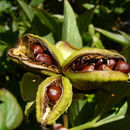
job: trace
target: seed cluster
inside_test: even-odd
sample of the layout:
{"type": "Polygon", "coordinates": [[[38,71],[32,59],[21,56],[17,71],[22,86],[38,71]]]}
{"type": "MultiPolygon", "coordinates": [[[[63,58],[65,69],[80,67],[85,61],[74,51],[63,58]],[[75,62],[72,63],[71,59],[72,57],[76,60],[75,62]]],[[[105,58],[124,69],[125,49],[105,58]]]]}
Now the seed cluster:
{"type": "Polygon", "coordinates": [[[52,65],[52,61],[50,56],[44,52],[43,47],[42,49],[41,45],[37,44],[34,44],[31,48],[32,51],[35,56],[35,61],[38,62],[42,64],[46,64],[48,66],[52,65]]]}
{"type": "Polygon", "coordinates": [[[93,58],[89,58],[85,56],[81,56],[83,57],[80,57],[73,61],[73,62],[70,66],[70,70],[73,71],[92,71],[96,70],[105,71],[110,71],[114,70],[116,71],[120,71],[127,74],[129,71],[130,73],[130,65],[122,59],[116,58],[103,58],[103,57],[99,59],[99,58],[97,59],[93,58]]]}

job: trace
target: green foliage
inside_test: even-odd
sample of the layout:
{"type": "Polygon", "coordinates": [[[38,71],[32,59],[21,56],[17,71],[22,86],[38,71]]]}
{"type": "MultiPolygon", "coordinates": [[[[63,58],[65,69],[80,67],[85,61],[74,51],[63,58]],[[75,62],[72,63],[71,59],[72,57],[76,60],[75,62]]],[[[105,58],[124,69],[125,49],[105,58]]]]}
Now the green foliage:
{"type": "Polygon", "coordinates": [[[41,22],[41,23],[46,25],[55,36],[55,39],[58,40],[60,39],[61,35],[60,36],[61,29],[60,31],[59,23],[48,13],[44,11],[42,11],[38,9],[34,9],[35,13],[41,22]]]}
{"type": "Polygon", "coordinates": [[[129,46],[125,48],[124,48],[121,53],[124,55],[128,63],[130,64],[130,46],[129,46]]]}
{"type": "Polygon", "coordinates": [[[63,41],[67,41],[68,42],[74,46],[78,48],[81,48],[82,46],[82,40],[80,35],[79,32],[76,21],[75,15],[71,7],[67,1],[68,0],[65,0],[64,5],[64,20],[63,24],[62,39],[63,41]]]}
{"type": "Polygon", "coordinates": [[[4,130],[13,129],[20,125],[20,124],[22,121],[23,117],[23,113],[21,108],[17,102],[17,101],[13,95],[8,91],[4,89],[1,90],[0,88],[0,102],[1,100],[0,107],[0,118],[1,116],[0,125],[0,130],[4,130]]]}
{"type": "Polygon", "coordinates": [[[107,37],[114,41],[116,41],[116,42],[121,44],[125,46],[130,46],[130,35],[129,37],[126,33],[122,32],[121,31],[122,35],[110,32],[102,29],[96,28],[97,32],[98,31],[107,37]]]}
{"type": "Polygon", "coordinates": [[[29,72],[27,73],[25,73],[21,80],[20,86],[21,94],[23,98],[23,100],[28,101],[28,100],[31,101],[35,100],[36,96],[36,92],[39,84],[43,81],[44,77],[43,79],[41,76],[33,74],[29,72]]]}
{"type": "Polygon", "coordinates": [[[35,7],[42,3],[43,2],[45,1],[43,0],[32,0],[31,2],[31,6],[35,7]]]}
{"type": "Polygon", "coordinates": [[[3,0],[1,1],[0,2],[0,13],[4,12],[5,11],[10,8],[11,8],[11,4],[10,3],[3,0]]]}
{"type": "Polygon", "coordinates": [[[28,18],[31,23],[34,17],[34,13],[32,7],[30,6],[26,3],[20,0],[18,0],[18,2],[23,10],[27,16],[27,18],[28,18]]]}
{"type": "MultiPolygon", "coordinates": [[[[17,41],[19,37],[25,33],[33,33],[41,36],[45,38],[53,44],[54,44],[62,40],[69,42],[73,46],[80,48],[83,46],[101,48],[105,48],[114,49],[122,53],[126,58],[130,65],[130,52],[129,54],[130,46],[130,34],[129,25],[130,13],[129,9],[130,1],[128,0],[122,0],[118,1],[114,0],[107,1],[107,0],[102,1],[100,0],[83,1],[79,0],[75,1],[66,1],[68,0],[61,1],[55,0],[51,1],[43,0],[16,0],[18,1],[1,0],[0,3],[0,71],[1,69],[0,78],[0,86],[9,90],[0,90],[0,115],[2,120],[0,120],[0,129],[13,129],[17,127],[23,129],[42,129],[37,127],[40,124],[34,123],[36,126],[28,124],[25,120],[20,126],[22,119],[22,111],[16,100],[11,93],[13,93],[24,110],[25,106],[25,102],[22,101],[21,96],[22,96],[24,100],[33,101],[28,103],[25,110],[25,114],[30,121],[29,115],[33,110],[35,106],[35,97],[37,85],[45,78],[31,73],[26,73],[23,69],[9,61],[6,55],[8,49],[15,46],[17,41]],[[20,96],[20,89],[22,91],[20,96]],[[32,82],[36,80],[36,83],[32,82]]],[[[77,130],[92,128],[95,130],[109,129],[114,130],[116,128],[120,130],[126,129],[130,129],[129,120],[130,120],[129,113],[130,82],[122,82],[124,83],[117,82],[119,83],[112,84],[107,88],[90,95],[83,95],[82,99],[74,101],[68,111],[69,124],[69,128],[77,130]]],[[[63,123],[62,118],[56,121],[63,123]]],[[[30,122],[35,119],[34,117],[30,122]]],[[[35,117],[35,114],[32,116],[35,117]]]]}

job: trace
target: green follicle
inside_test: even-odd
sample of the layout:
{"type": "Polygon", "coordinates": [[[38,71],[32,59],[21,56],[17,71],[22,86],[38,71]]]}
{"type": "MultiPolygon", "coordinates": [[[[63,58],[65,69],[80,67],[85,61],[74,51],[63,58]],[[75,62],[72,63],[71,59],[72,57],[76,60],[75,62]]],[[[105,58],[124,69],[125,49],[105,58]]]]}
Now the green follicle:
{"type": "Polygon", "coordinates": [[[68,109],[72,100],[72,87],[68,79],[64,77],[58,76],[60,75],[55,75],[57,76],[52,76],[48,78],[40,84],[40,85],[37,92],[36,103],[36,114],[38,122],[40,122],[42,125],[51,124],[64,112],[68,109]],[[60,96],[57,97],[59,98],[53,101],[52,98],[49,97],[51,96],[48,92],[51,86],[56,86],[61,89],[60,96]],[[70,95],[65,95],[68,94],[70,95]]]}
{"type": "Polygon", "coordinates": [[[75,87],[82,90],[88,90],[101,88],[99,87],[103,85],[101,83],[107,82],[126,81],[128,80],[128,74],[124,73],[120,71],[116,71],[115,69],[116,67],[116,63],[121,60],[125,62],[125,58],[121,55],[118,53],[113,52],[103,49],[85,48],[75,52],[70,56],[66,59],[63,65],[63,73],[69,78],[73,85],[75,87]],[[111,59],[114,60],[116,62],[112,67],[107,65],[107,61],[111,59]],[[101,68],[102,65],[104,65],[108,67],[107,69],[101,68]],[[96,63],[99,61],[102,60],[101,62],[101,66],[96,63]],[[89,68],[92,66],[94,68],[89,68]]]}
{"type": "Polygon", "coordinates": [[[116,61],[116,62],[120,60],[124,60],[123,61],[125,60],[124,57],[117,53],[112,52],[104,49],[93,49],[89,48],[85,49],[86,48],[82,49],[78,51],[77,51],[70,56],[70,57],[66,59],[65,64],[64,62],[63,67],[64,71],[81,71],[85,66],[90,65],[94,65],[95,67],[99,66],[98,64],[100,63],[97,63],[101,60],[102,60],[100,64],[106,64],[107,62],[107,60],[112,59],[116,61]]]}
{"type": "Polygon", "coordinates": [[[9,58],[18,63],[23,64],[28,67],[30,68],[34,68],[36,71],[40,70],[38,71],[44,74],[51,75],[53,75],[50,73],[60,73],[61,71],[61,65],[63,62],[62,54],[60,54],[59,50],[52,45],[46,40],[38,36],[30,34],[26,34],[19,38],[18,43],[16,48],[13,48],[9,50],[8,54],[9,58]],[[31,49],[34,45],[39,45],[43,51],[43,54],[39,54],[39,55],[46,56],[44,59],[47,60],[47,62],[49,58],[49,64],[45,62],[38,61],[44,58],[41,57],[38,59],[31,49]]]}
{"type": "MultiPolygon", "coordinates": [[[[50,114],[55,108],[56,104],[58,104],[59,100],[60,102],[60,97],[58,100],[55,102],[50,101],[48,96],[47,93],[48,88],[53,85],[56,86],[60,86],[62,91],[63,91],[63,88],[61,84],[61,77],[57,77],[51,81],[47,84],[45,83],[47,86],[41,86],[38,91],[40,92],[37,92],[37,108],[38,110],[40,106],[41,108],[40,107],[40,112],[39,114],[37,110],[38,115],[37,113],[37,119],[41,124],[45,125],[47,122],[47,120],[50,114]],[[44,95],[39,95],[39,93],[42,94],[44,95]],[[40,113],[40,117],[38,117],[39,115],[40,113]],[[39,103],[40,100],[40,105],[39,103]]],[[[60,95],[61,98],[62,94],[61,93],[61,97],[60,95]]]]}
{"type": "Polygon", "coordinates": [[[66,67],[66,70],[71,72],[75,72],[82,71],[82,69],[86,67],[87,65],[91,65],[95,66],[95,69],[93,70],[98,70],[98,66],[100,66],[97,64],[107,64],[107,60],[112,59],[116,61],[117,62],[120,60],[125,60],[121,58],[119,58],[111,57],[98,54],[93,54],[95,55],[91,54],[86,54],[88,55],[79,56],[81,57],[76,57],[75,60],[72,61],[68,67],[66,67]],[[103,63],[98,63],[101,62],[103,63]]]}
{"type": "Polygon", "coordinates": [[[55,45],[57,49],[58,48],[60,50],[62,54],[64,59],[66,59],[68,57],[74,52],[80,49],[74,47],[68,43],[64,41],[61,41],[59,42],[55,45]]]}
{"type": "MultiPolygon", "coordinates": [[[[46,108],[43,109],[46,110],[42,113],[46,113],[42,116],[41,121],[41,122],[45,122],[43,121],[47,120],[46,117],[47,119],[51,111],[53,111],[60,100],[60,98],[55,102],[53,102],[49,100],[49,96],[46,94],[45,93],[46,97],[45,96],[46,100],[45,98],[45,104],[46,108]]],[[[46,92],[47,94],[47,90],[50,86],[55,85],[53,86],[58,86],[59,87],[60,86],[62,91],[63,91],[63,87],[61,85],[61,80],[60,82],[61,78],[59,76],[56,80],[55,78],[55,81],[54,81],[46,87],[46,92]]],[[[62,96],[62,92],[60,96],[61,97],[62,96]]]]}
{"type": "Polygon", "coordinates": [[[118,61],[124,61],[125,63],[125,58],[121,55],[117,53],[113,52],[103,49],[93,49],[87,48],[89,49],[81,49],[81,50],[74,53],[68,58],[66,60],[64,64],[63,65],[63,71],[66,72],[80,72],[87,71],[85,72],[90,71],[101,71],[99,70],[106,71],[113,71],[111,70],[115,71],[116,69],[116,65],[118,61]],[[101,68],[101,65],[106,65],[107,67],[107,69],[101,68]],[[88,69],[89,66],[94,66],[93,70],[88,69]]]}

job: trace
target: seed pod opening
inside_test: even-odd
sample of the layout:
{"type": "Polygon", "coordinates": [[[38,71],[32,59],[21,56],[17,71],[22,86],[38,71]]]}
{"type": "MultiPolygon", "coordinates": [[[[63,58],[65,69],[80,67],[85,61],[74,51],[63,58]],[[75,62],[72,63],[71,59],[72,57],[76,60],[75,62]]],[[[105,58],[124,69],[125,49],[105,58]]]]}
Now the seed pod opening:
{"type": "Polygon", "coordinates": [[[61,66],[63,62],[63,58],[61,53],[56,47],[52,45],[46,40],[38,36],[30,34],[26,34],[19,38],[18,43],[16,48],[13,48],[9,50],[8,54],[9,58],[16,62],[24,65],[25,67],[32,68],[33,71],[39,72],[45,74],[50,75],[58,73],[62,72],[61,71],[61,66]]]}
{"type": "MultiPolygon", "coordinates": [[[[63,65],[63,73],[70,79],[72,83],[76,88],[83,89],[96,89],[97,84],[104,82],[123,81],[127,81],[128,79],[128,73],[130,70],[129,66],[125,60],[125,58],[121,55],[118,53],[110,51],[103,49],[85,48],[78,51],[74,52],[71,56],[66,59],[63,65]],[[122,61],[125,65],[122,65],[121,67],[117,67],[119,61],[122,61]],[[122,67],[123,66],[124,66],[127,65],[126,66],[123,70],[122,67]]],[[[101,87],[101,84],[100,85],[101,87]]]]}
{"type": "Polygon", "coordinates": [[[72,86],[68,79],[64,77],[59,75],[55,75],[48,78],[41,83],[38,88],[36,100],[36,115],[38,122],[42,124],[42,125],[51,124],[62,114],[67,110],[71,103],[72,99],[72,86]]]}

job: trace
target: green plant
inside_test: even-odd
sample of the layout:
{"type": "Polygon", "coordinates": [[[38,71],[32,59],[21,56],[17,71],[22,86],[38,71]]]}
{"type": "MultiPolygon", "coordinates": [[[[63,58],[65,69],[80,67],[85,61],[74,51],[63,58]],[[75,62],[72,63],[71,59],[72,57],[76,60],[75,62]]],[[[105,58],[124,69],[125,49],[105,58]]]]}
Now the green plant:
{"type": "MultiPolygon", "coordinates": [[[[106,48],[106,43],[107,39],[104,40],[100,33],[104,34],[111,39],[109,42],[112,40],[116,41],[113,45],[119,43],[121,44],[119,50],[126,58],[129,64],[129,34],[122,32],[118,31],[120,35],[112,34],[107,32],[106,29],[111,31],[113,25],[118,30],[117,26],[109,23],[116,23],[113,17],[119,14],[124,14],[125,10],[124,6],[128,3],[128,1],[120,2],[117,8],[117,2],[115,1],[108,2],[92,1],[89,3],[84,3],[84,6],[87,10],[84,9],[84,11],[81,15],[82,9],[77,11],[74,7],[77,14],[75,14],[69,4],[65,4],[64,11],[65,11],[64,15],[61,14],[57,15],[53,14],[58,12],[57,10],[51,9],[50,8],[48,12],[43,9],[45,6],[45,9],[51,7],[51,4],[43,4],[47,1],[39,1],[39,3],[34,0],[25,2],[25,1],[18,0],[17,2],[4,1],[6,4],[5,8],[1,10],[1,16],[9,16],[8,19],[2,19],[1,25],[1,31],[0,36],[1,43],[0,47],[1,51],[1,71],[2,81],[6,80],[6,82],[1,82],[2,86],[7,88],[15,94],[14,90],[12,91],[13,87],[19,91],[16,87],[19,83],[15,81],[16,80],[20,80],[22,76],[25,71],[18,73],[13,76],[9,76],[14,72],[17,72],[21,69],[16,65],[14,66],[10,64],[11,62],[6,59],[5,52],[6,50],[14,45],[19,36],[23,35],[26,32],[30,32],[42,36],[53,44],[61,40],[64,40],[76,47],[81,47],[85,46],[101,48],[106,48]],[[108,13],[108,19],[111,18],[111,21],[106,20],[105,14],[108,13]],[[97,19],[93,16],[99,16],[100,20],[97,19]],[[11,8],[12,4],[15,8],[12,10],[11,8]],[[105,24],[101,24],[101,21],[105,21],[105,24]],[[13,83],[10,79],[15,79],[13,83]],[[11,83],[11,88],[7,86],[11,83]],[[17,17],[18,14],[21,17],[17,17]],[[75,23],[77,19],[77,24],[75,23]],[[2,74],[4,74],[3,78],[2,74]],[[128,46],[125,48],[123,47],[128,46]],[[7,72],[5,75],[4,73],[7,72]]],[[[115,129],[118,123],[118,129],[125,125],[129,130],[128,120],[129,122],[129,110],[128,106],[129,102],[129,82],[123,82],[121,83],[111,84],[106,90],[102,89],[98,92],[96,94],[84,95],[82,100],[74,101],[68,111],[69,123],[69,127],[74,127],[71,129],[76,129],[74,126],[78,126],[77,129],[91,128],[96,127],[95,129],[105,129],[111,127],[111,129],[115,129]],[[116,121],[123,118],[125,120],[116,121]],[[94,111],[96,107],[96,112],[94,111]],[[110,121],[111,123],[107,125],[110,121]],[[80,125],[84,123],[84,125],[80,125]],[[119,86],[115,87],[112,86],[119,86]],[[83,114],[86,113],[86,115],[83,114]]],[[[35,104],[32,102],[30,102],[26,110],[26,114],[28,117],[28,111],[30,114],[30,107],[32,108],[35,104]]],[[[25,94],[27,88],[21,92],[25,94]]],[[[32,80],[35,77],[35,74],[34,77],[32,75],[32,80]]],[[[22,102],[24,108],[25,103],[22,102]]],[[[61,118],[57,121],[61,122],[61,118]]],[[[112,50],[116,48],[111,47],[112,50]]],[[[37,125],[35,122],[35,128],[37,125]]],[[[28,90],[32,92],[32,90],[28,90]]],[[[17,93],[17,97],[19,97],[17,93]]]]}

